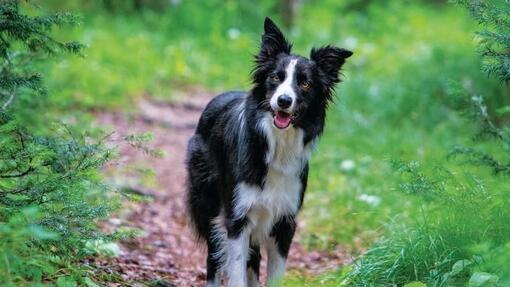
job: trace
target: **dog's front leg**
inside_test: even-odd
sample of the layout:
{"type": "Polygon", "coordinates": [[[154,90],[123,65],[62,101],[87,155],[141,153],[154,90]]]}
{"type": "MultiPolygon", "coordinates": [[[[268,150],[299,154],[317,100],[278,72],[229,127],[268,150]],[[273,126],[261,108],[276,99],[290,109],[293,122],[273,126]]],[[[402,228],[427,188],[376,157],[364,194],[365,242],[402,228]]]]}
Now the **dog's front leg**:
{"type": "Polygon", "coordinates": [[[295,232],[296,226],[293,218],[285,217],[276,223],[271,232],[271,236],[266,245],[268,257],[267,272],[267,281],[266,286],[271,287],[282,286],[286,265],[287,258],[291,243],[295,232]]]}
{"type": "Polygon", "coordinates": [[[274,287],[281,286],[282,284],[286,266],[286,257],[282,255],[278,249],[277,243],[276,243],[274,237],[267,241],[267,252],[268,256],[267,269],[267,277],[266,286],[270,287],[274,287]]]}
{"type": "Polygon", "coordinates": [[[250,234],[244,220],[236,220],[228,224],[230,228],[227,229],[227,238],[226,261],[225,270],[227,277],[227,287],[247,287],[247,262],[249,254],[249,240],[250,234]]]}
{"type": "Polygon", "coordinates": [[[247,271],[248,283],[248,287],[258,287],[260,286],[259,282],[260,264],[261,259],[260,248],[258,244],[252,243],[250,245],[250,251],[247,271]]]}

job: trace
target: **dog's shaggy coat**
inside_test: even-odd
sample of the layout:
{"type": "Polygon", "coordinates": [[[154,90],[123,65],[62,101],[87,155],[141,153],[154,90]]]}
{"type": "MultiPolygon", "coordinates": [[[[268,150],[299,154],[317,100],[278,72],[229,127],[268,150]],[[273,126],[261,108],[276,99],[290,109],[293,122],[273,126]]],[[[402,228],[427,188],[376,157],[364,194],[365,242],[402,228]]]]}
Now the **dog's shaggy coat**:
{"type": "Polygon", "coordinates": [[[291,53],[291,46],[278,28],[270,19],[266,18],[260,51],[256,58],[256,64],[253,74],[254,87],[248,92],[228,92],[215,97],[206,107],[200,119],[195,133],[189,141],[187,159],[188,183],[188,196],[187,203],[192,224],[199,238],[207,242],[207,286],[220,286],[221,274],[226,273],[227,287],[259,286],[260,247],[265,247],[268,257],[268,285],[275,285],[283,277],[286,260],[296,227],[295,218],[302,205],[308,174],[308,161],[316,141],[323,131],[327,106],[331,102],[333,89],[339,78],[339,70],[352,52],[331,45],[312,50],[309,59],[291,53]]]}

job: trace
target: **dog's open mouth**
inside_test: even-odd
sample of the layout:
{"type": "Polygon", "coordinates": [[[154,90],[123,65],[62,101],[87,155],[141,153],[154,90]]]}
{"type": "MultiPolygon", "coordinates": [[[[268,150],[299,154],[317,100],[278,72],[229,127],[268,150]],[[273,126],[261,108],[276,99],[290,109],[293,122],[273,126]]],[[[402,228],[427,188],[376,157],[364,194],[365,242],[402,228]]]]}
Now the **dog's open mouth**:
{"type": "Polygon", "coordinates": [[[274,116],[274,124],[277,128],[281,129],[285,129],[286,128],[290,125],[291,121],[291,114],[281,111],[277,111],[274,116]]]}

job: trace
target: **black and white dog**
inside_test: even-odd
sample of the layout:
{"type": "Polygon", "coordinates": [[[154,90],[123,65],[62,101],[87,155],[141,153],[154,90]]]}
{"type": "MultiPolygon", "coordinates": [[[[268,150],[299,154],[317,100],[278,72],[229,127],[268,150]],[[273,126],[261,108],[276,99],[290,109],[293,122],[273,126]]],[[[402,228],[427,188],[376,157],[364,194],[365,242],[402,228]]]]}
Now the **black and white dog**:
{"type": "Polygon", "coordinates": [[[339,72],[346,59],[352,55],[350,51],[332,46],[312,50],[309,59],[291,53],[291,46],[280,30],[270,19],[266,18],[260,51],[256,57],[252,90],[248,92],[228,92],[215,97],[206,107],[200,119],[195,133],[189,141],[187,159],[188,183],[188,195],[187,202],[192,224],[199,238],[207,242],[208,251],[207,264],[207,286],[220,286],[222,271],[226,274],[228,287],[259,286],[260,246],[265,247],[268,255],[268,286],[274,286],[283,278],[288,253],[296,227],[295,218],[302,205],[308,174],[308,160],[318,138],[323,131],[327,107],[332,100],[334,85],[339,82],[339,72]]]}

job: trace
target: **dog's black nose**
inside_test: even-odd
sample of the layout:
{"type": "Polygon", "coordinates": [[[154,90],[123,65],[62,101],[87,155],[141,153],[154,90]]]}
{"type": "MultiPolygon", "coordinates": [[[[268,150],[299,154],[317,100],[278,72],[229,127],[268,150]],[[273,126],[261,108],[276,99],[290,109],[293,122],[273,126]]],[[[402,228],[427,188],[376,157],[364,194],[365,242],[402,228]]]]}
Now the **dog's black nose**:
{"type": "Polygon", "coordinates": [[[289,108],[291,106],[292,102],[292,98],[290,96],[286,95],[282,95],[278,97],[277,102],[278,106],[283,109],[289,108]]]}

